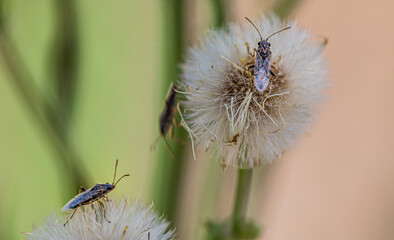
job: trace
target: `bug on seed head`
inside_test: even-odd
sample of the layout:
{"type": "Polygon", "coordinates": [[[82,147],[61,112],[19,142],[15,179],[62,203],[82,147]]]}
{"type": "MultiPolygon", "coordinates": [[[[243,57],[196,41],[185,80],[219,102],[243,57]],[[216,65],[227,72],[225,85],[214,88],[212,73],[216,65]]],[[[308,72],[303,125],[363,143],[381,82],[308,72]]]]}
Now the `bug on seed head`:
{"type": "Polygon", "coordinates": [[[62,209],[64,211],[70,210],[71,209],[75,209],[71,216],[70,217],[64,224],[64,226],[70,221],[79,207],[83,205],[87,205],[92,203],[98,201],[103,208],[103,213],[105,220],[107,220],[110,224],[110,221],[106,218],[105,213],[105,209],[104,204],[99,200],[104,197],[111,191],[115,188],[117,184],[123,177],[130,176],[130,174],[126,174],[119,178],[115,183],[117,167],[118,165],[118,160],[116,160],[114,176],[112,184],[107,183],[103,184],[97,184],[89,189],[87,190],[86,190],[82,187],[80,187],[80,193],[69,201],[62,209]]]}
{"type": "Polygon", "coordinates": [[[310,33],[292,21],[283,22],[277,17],[273,15],[267,16],[263,15],[253,22],[264,39],[281,29],[290,26],[289,30],[268,38],[272,54],[269,71],[270,75],[268,87],[261,92],[255,87],[255,80],[256,66],[250,67],[255,64],[257,49],[253,53],[253,48],[258,48],[258,42],[264,40],[256,32],[255,27],[245,20],[243,24],[230,24],[228,29],[209,31],[202,37],[201,41],[186,52],[185,62],[182,66],[182,81],[179,82],[180,90],[185,90],[184,99],[179,98],[183,110],[184,118],[179,114],[180,119],[185,121],[184,125],[190,137],[192,150],[195,141],[197,149],[208,152],[225,168],[229,166],[244,169],[253,168],[264,162],[273,162],[297,143],[298,137],[307,132],[308,127],[316,117],[317,108],[325,99],[323,92],[329,82],[327,61],[323,53],[324,48],[322,44],[315,44],[310,33]]]}
{"type": "Polygon", "coordinates": [[[254,50],[254,56],[255,60],[253,68],[254,68],[254,81],[256,89],[260,92],[264,91],[268,86],[271,73],[273,74],[270,69],[271,63],[271,56],[272,54],[270,48],[271,44],[268,41],[268,39],[276,34],[291,28],[287,27],[272,34],[264,40],[258,29],[252,21],[246,17],[245,17],[254,27],[257,31],[260,37],[260,41],[258,43],[258,48],[254,50]]]}
{"type": "Polygon", "coordinates": [[[155,148],[160,138],[163,138],[168,149],[173,158],[176,158],[175,154],[170,147],[168,143],[166,137],[166,135],[169,131],[169,137],[174,140],[181,143],[181,141],[175,138],[174,135],[174,125],[176,125],[175,118],[175,117],[177,110],[177,106],[179,103],[178,104],[176,100],[177,92],[176,86],[173,82],[170,86],[169,92],[167,94],[165,100],[165,105],[163,110],[160,116],[159,120],[160,136],[156,139],[152,145],[152,149],[156,149],[155,148]]]}

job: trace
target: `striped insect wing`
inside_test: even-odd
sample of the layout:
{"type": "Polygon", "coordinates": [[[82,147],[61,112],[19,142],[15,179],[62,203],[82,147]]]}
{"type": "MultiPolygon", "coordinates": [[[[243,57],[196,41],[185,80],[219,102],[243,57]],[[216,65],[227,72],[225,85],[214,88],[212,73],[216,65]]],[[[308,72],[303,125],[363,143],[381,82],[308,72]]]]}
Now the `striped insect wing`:
{"type": "Polygon", "coordinates": [[[69,201],[62,209],[64,211],[76,208],[77,207],[83,205],[88,204],[99,199],[105,195],[109,192],[114,188],[114,186],[108,183],[106,184],[97,184],[91,188],[79,194],[69,201]]]}

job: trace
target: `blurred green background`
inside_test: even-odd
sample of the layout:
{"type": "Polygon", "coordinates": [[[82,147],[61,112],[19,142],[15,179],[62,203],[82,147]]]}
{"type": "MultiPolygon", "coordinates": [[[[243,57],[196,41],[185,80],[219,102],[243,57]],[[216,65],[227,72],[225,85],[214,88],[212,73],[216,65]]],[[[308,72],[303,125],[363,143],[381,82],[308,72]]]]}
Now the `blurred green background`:
{"type": "MultiPolygon", "coordinates": [[[[76,164],[86,180],[85,184],[89,187],[96,183],[111,182],[115,160],[119,159],[118,174],[130,173],[131,177],[121,183],[110,196],[125,196],[130,199],[140,199],[150,203],[154,198],[154,182],[157,171],[157,156],[162,155],[164,159],[170,157],[161,143],[157,153],[151,152],[150,146],[158,133],[158,118],[168,84],[163,82],[163,76],[171,72],[176,75],[176,70],[168,69],[166,61],[165,37],[173,26],[166,27],[165,14],[172,11],[166,1],[119,1],[75,1],[75,19],[69,19],[74,30],[77,53],[74,60],[75,80],[71,103],[70,119],[60,119],[69,125],[65,128],[69,143],[79,157],[76,164]]],[[[20,93],[8,68],[6,60],[2,57],[0,61],[0,94],[1,98],[0,139],[0,239],[23,239],[21,232],[30,232],[32,224],[39,223],[43,217],[55,210],[60,211],[61,207],[78,191],[70,179],[75,175],[62,165],[51,139],[34,116],[20,93]]],[[[37,0],[37,1],[14,0],[2,2],[3,24],[7,37],[19,56],[20,64],[24,65],[38,91],[48,103],[53,104],[55,111],[62,111],[56,107],[56,51],[58,41],[64,39],[63,32],[67,32],[59,22],[59,12],[64,10],[62,6],[66,1],[37,0]]],[[[202,2],[205,19],[199,19],[199,30],[217,21],[211,16],[210,1],[202,2]]],[[[185,41],[192,41],[192,35],[196,36],[198,31],[197,27],[185,41]]],[[[67,118],[68,114],[60,113],[61,118],[67,118]]],[[[174,5],[182,1],[173,1],[174,5]]],[[[160,167],[166,167],[165,161],[160,167]]],[[[192,5],[185,8],[194,9],[192,5]]],[[[209,187],[207,191],[215,191],[209,187]]],[[[67,66],[62,70],[67,71],[67,66]]]]}
{"type": "MultiPolygon", "coordinates": [[[[76,90],[74,114],[69,133],[85,167],[88,184],[111,182],[115,160],[120,159],[118,173],[131,173],[131,177],[119,184],[113,195],[136,198],[151,202],[151,194],[153,155],[149,148],[157,132],[157,117],[161,107],[160,102],[161,40],[160,21],[161,13],[158,7],[158,1],[94,1],[78,1],[76,6],[79,44],[79,72],[76,90]]],[[[1,57],[0,74],[1,115],[0,122],[0,179],[1,183],[0,194],[1,239],[20,239],[24,238],[20,232],[30,232],[32,224],[38,222],[46,215],[55,209],[59,210],[70,199],[64,199],[64,190],[72,187],[65,179],[73,174],[59,171],[63,165],[58,163],[52,146],[13,85],[9,81],[10,76],[1,57]]],[[[33,1],[17,0],[6,2],[5,15],[10,36],[21,57],[39,88],[49,99],[53,93],[50,76],[54,36],[57,30],[55,22],[56,6],[54,1],[45,0],[33,1]]]]}

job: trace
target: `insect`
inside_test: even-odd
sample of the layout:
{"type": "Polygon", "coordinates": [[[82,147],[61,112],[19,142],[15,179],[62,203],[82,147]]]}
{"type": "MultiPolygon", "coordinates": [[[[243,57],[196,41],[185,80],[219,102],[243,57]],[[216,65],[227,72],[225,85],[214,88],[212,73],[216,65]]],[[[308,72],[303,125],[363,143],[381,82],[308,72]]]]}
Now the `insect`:
{"type": "Polygon", "coordinates": [[[167,141],[166,136],[167,132],[170,132],[170,138],[176,140],[174,141],[178,141],[174,136],[174,128],[173,126],[175,122],[175,115],[177,111],[176,95],[177,91],[176,90],[176,86],[172,83],[170,87],[170,89],[166,97],[165,101],[165,105],[163,110],[160,116],[159,123],[160,132],[160,136],[156,139],[152,145],[152,149],[154,149],[158,141],[161,137],[164,139],[165,143],[173,158],[176,158],[174,153],[170,147],[167,141]]]}
{"type": "Polygon", "coordinates": [[[126,174],[121,177],[115,182],[117,168],[118,164],[118,160],[116,160],[115,171],[113,180],[112,184],[107,183],[105,184],[97,184],[91,188],[87,190],[86,190],[82,187],[80,187],[80,193],[68,202],[62,209],[64,211],[70,210],[71,209],[75,209],[71,216],[70,217],[64,224],[64,226],[70,221],[79,207],[83,205],[87,205],[92,203],[96,201],[98,201],[103,208],[103,214],[105,219],[110,223],[110,221],[106,218],[105,213],[105,209],[104,204],[99,200],[104,197],[108,194],[108,193],[114,189],[117,184],[123,177],[130,176],[130,174],[126,174]]]}
{"type": "Polygon", "coordinates": [[[245,17],[254,27],[257,31],[260,37],[261,41],[258,42],[258,48],[254,50],[254,55],[255,59],[254,66],[254,81],[256,89],[260,92],[263,92],[267,87],[269,83],[269,79],[271,74],[275,75],[270,71],[271,59],[272,54],[270,48],[271,44],[268,41],[269,38],[278,33],[286,30],[291,28],[289,27],[285,28],[272,34],[264,40],[261,35],[258,29],[251,20],[245,17]]]}

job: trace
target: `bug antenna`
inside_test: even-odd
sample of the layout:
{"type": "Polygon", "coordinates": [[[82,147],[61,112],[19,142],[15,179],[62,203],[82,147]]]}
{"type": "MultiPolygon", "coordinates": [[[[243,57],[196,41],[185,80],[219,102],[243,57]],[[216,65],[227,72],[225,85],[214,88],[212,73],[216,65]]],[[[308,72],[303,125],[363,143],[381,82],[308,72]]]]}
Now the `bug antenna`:
{"type": "Polygon", "coordinates": [[[266,39],[267,42],[269,38],[276,34],[291,28],[292,27],[287,27],[283,29],[276,32],[272,34],[268,37],[266,39]]]}
{"type": "Polygon", "coordinates": [[[117,184],[123,177],[130,176],[130,174],[126,174],[124,175],[120,178],[119,178],[115,184],[113,186],[115,187],[117,184]]]}
{"type": "Polygon", "coordinates": [[[255,25],[249,18],[245,17],[245,19],[249,21],[254,27],[257,31],[261,39],[261,42],[263,40],[262,36],[259,31],[257,27],[255,25]]]}
{"type": "Polygon", "coordinates": [[[118,159],[116,160],[115,169],[114,176],[112,185],[114,185],[115,180],[116,178],[116,174],[118,163],[118,159]]]}

